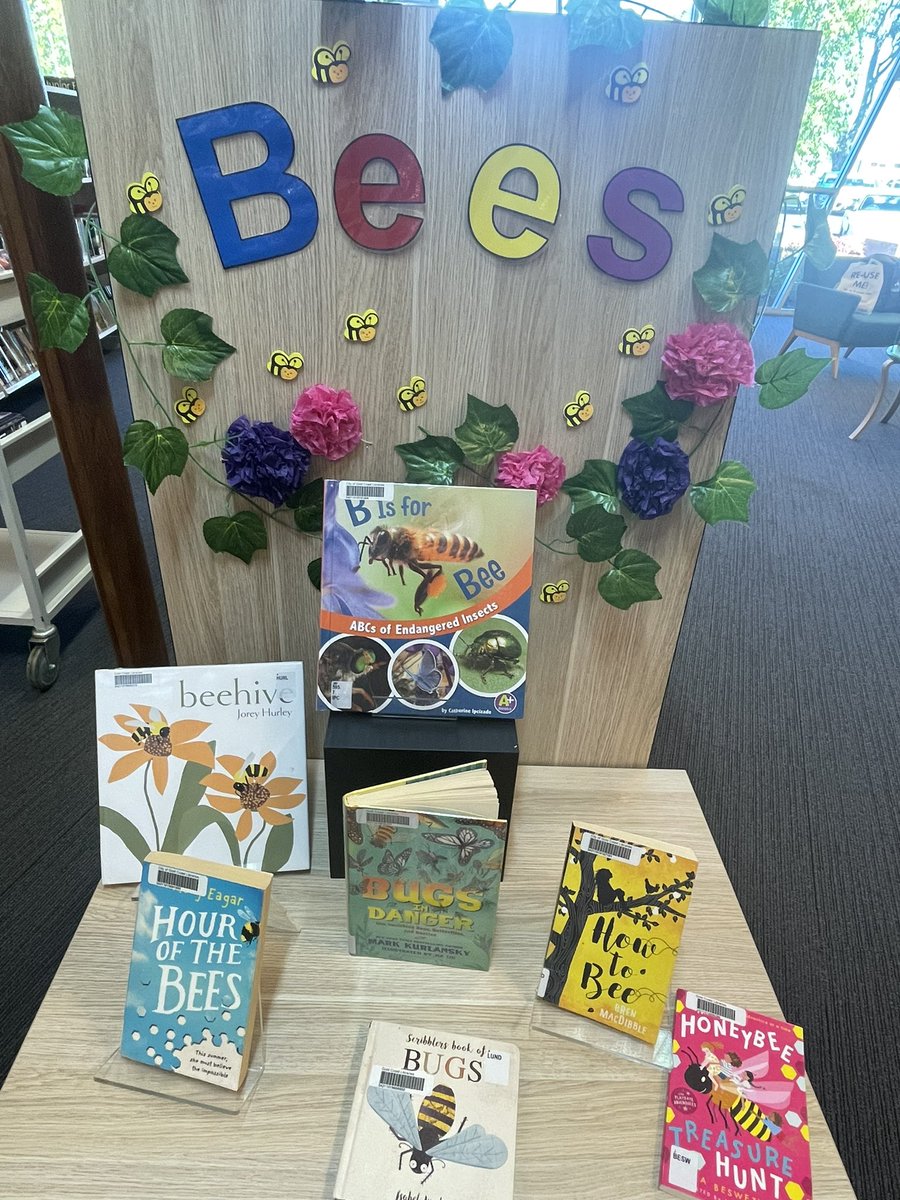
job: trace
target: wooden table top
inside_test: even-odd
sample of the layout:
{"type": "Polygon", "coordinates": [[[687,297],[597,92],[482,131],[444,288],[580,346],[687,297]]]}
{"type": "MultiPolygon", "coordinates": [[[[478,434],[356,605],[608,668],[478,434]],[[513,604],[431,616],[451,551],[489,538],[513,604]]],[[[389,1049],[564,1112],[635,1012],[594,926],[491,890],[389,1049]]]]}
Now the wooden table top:
{"type": "MultiPolygon", "coordinates": [[[[275,933],[267,944],[262,986],[268,1048],[267,1065],[255,1095],[239,1115],[222,1114],[98,1083],[92,1074],[118,1046],[134,919],[129,888],[97,889],[0,1096],[0,1194],[18,1199],[74,1197],[217,1198],[224,1194],[330,1200],[368,1022],[374,1018],[517,1042],[522,1052],[515,1193],[518,1200],[641,1200],[659,1195],[657,1185],[666,1077],[665,1072],[532,1029],[532,1008],[572,818],[692,846],[701,863],[672,986],[680,985],[766,1013],[781,1015],[774,993],[685,772],[531,766],[521,768],[491,969],[484,973],[357,958],[347,956],[344,882],[328,878],[322,767],[311,763],[314,828],[312,873],[277,877],[273,893],[300,931],[294,936],[275,933]]],[[[815,1200],[841,1200],[854,1195],[814,1095],[808,1093],[815,1200]]]]}

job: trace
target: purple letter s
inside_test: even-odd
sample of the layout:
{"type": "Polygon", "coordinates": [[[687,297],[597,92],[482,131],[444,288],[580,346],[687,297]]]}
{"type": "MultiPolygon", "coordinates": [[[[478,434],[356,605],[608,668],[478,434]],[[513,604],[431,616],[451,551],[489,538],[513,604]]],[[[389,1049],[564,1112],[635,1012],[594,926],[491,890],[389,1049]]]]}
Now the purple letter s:
{"type": "Polygon", "coordinates": [[[592,235],[587,236],[588,255],[595,266],[612,277],[632,282],[649,280],[659,273],[669,261],[672,251],[672,238],[665,227],[631,202],[631,194],[636,191],[646,192],[655,197],[661,211],[680,212],[684,211],[684,199],[679,185],[665,174],[649,168],[633,167],[619,172],[609,182],[603,195],[603,211],[609,223],[643,247],[645,253],[638,259],[624,258],[615,252],[611,238],[592,235]]]}

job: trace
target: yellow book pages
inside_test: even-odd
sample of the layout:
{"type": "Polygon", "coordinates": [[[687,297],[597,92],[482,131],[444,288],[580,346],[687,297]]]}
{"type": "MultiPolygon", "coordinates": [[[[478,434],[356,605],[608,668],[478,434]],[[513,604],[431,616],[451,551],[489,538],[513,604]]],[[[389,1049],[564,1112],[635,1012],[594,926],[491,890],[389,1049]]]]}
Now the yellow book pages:
{"type": "Polygon", "coordinates": [[[537,996],[546,1001],[652,1044],[659,1032],[675,962],[694,885],[697,863],[692,851],[657,841],[652,845],[632,834],[573,825],[537,996]]]}

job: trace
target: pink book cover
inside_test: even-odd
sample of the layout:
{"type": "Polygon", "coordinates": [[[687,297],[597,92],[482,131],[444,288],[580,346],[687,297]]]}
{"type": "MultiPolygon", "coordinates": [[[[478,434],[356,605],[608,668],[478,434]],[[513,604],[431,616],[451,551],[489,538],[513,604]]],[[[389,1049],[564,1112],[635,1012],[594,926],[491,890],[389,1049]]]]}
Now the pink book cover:
{"type": "Polygon", "coordinates": [[[803,1034],[802,1027],[678,989],[673,1028],[674,1065],[669,1074],[659,1184],[662,1189],[703,1200],[812,1200],[803,1034]]]}

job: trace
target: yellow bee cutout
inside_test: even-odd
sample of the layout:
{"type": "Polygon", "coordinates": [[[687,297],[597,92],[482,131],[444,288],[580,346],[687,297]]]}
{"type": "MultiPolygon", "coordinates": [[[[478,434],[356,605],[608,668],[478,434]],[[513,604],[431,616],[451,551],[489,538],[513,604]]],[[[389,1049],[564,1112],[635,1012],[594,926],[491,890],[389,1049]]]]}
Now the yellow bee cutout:
{"type": "Polygon", "coordinates": [[[606,95],[613,101],[625,105],[631,105],[640,99],[644,87],[649,79],[649,69],[646,63],[642,62],[631,69],[625,66],[620,66],[614,69],[605,90],[606,95]]]}
{"type": "Polygon", "coordinates": [[[565,406],[564,411],[565,422],[568,427],[575,428],[590,420],[594,413],[594,410],[589,392],[584,391],[578,391],[574,400],[565,406]]]}
{"type": "Polygon", "coordinates": [[[746,197],[746,189],[736,184],[727,194],[718,195],[711,200],[707,216],[708,223],[714,226],[732,223],[740,218],[746,197]]]}
{"type": "Polygon", "coordinates": [[[140,183],[133,182],[128,186],[127,195],[129,206],[132,212],[138,214],[155,213],[160,210],[163,204],[163,199],[160,182],[157,176],[150,172],[145,172],[140,183]]]}
{"type": "Polygon", "coordinates": [[[177,414],[185,425],[190,425],[206,412],[206,404],[195,388],[191,386],[185,386],[182,391],[180,399],[176,401],[174,407],[177,414]]]}
{"type": "Polygon", "coordinates": [[[352,313],[347,317],[343,336],[349,341],[367,343],[375,339],[379,317],[373,309],[369,309],[360,314],[352,313]]]}
{"type": "Polygon", "coordinates": [[[351,57],[350,47],[345,42],[338,42],[331,48],[319,46],[313,52],[311,73],[316,82],[323,84],[339,85],[346,81],[349,75],[348,63],[351,57]]]}
{"type": "Polygon", "coordinates": [[[423,378],[415,376],[410,379],[409,385],[400,387],[396,393],[399,406],[403,411],[410,412],[425,405],[427,398],[426,382],[423,378]]]}
{"type": "Polygon", "coordinates": [[[639,357],[647,354],[656,333],[655,328],[651,325],[646,325],[640,329],[630,328],[623,333],[622,338],[618,345],[619,352],[627,356],[634,356],[639,357]]]}
{"type": "Polygon", "coordinates": [[[541,602],[557,604],[564,603],[567,599],[570,585],[567,580],[563,579],[556,583],[546,583],[540,591],[539,598],[541,602]]]}
{"type": "Polygon", "coordinates": [[[302,355],[296,352],[289,354],[280,349],[271,354],[265,368],[276,377],[290,382],[296,379],[299,372],[303,367],[304,361],[302,355]]]}

